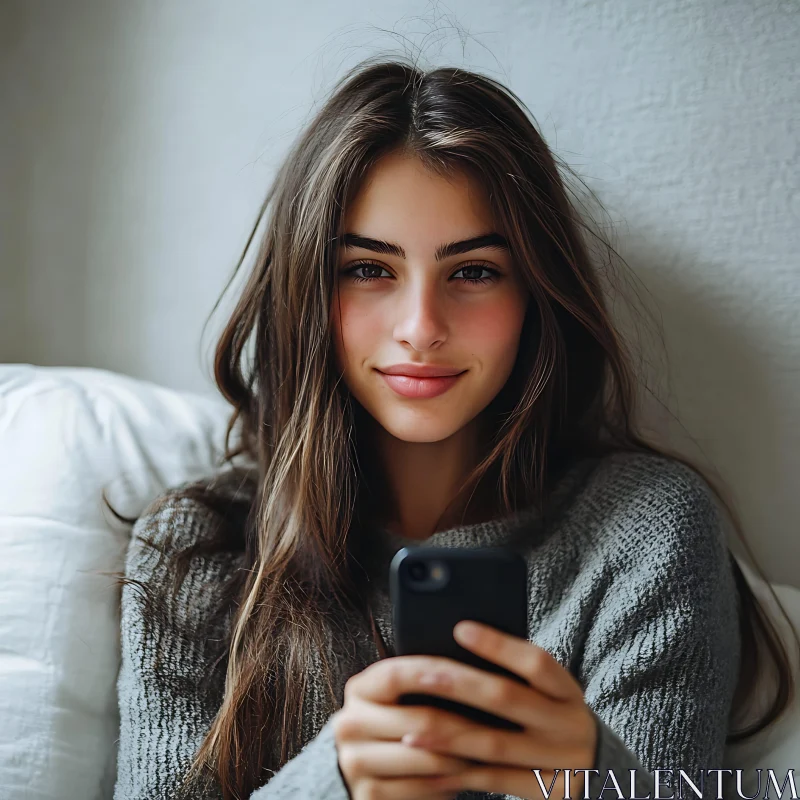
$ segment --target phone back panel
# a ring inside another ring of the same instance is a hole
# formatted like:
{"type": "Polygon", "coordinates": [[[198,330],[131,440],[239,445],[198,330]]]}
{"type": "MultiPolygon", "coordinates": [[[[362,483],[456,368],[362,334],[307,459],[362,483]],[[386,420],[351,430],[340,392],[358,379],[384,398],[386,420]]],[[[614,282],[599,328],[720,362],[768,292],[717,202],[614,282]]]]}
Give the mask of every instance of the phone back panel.
{"type": "MultiPolygon", "coordinates": [[[[395,648],[397,655],[421,654],[443,656],[526,683],[520,676],[463,648],[453,638],[452,631],[458,621],[468,619],[478,621],[523,639],[528,637],[527,617],[528,601],[527,564],[519,554],[502,547],[473,548],[420,546],[403,548],[395,554],[390,567],[390,590],[393,609],[395,648]],[[445,572],[446,579],[432,588],[421,589],[412,578],[414,563],[421,560],[426,563],[429,574],[436,565],[445,572]]],[[[485,711],[430,694],[416,693],[400,696],[400,704],[427,704],[459,713],[475,721],[492,726],[520,730],[517,724],[485,711]]]]}

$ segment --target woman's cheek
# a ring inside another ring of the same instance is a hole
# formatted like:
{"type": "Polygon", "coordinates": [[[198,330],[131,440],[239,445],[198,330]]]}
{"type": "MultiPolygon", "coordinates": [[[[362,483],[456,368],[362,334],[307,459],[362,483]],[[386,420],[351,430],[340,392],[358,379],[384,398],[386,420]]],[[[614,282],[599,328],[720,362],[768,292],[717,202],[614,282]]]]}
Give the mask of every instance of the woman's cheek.
{"type": "Polygon", "coordinates": [[[515,356],[524,317],[524,310],[515,296],[507,298],[498,298],[484,304],[475,304],[465,316],[461,328],[464,339],[468,340],[471,352],[480,353],[493,359],[504,355],[515,356]]]}
{"type": "Polygon", "coordinates": [[[368,357],[372,348],[379,344],[382,332],[385,315],[380,313],[379,304],[374,303],[366,304],[342,295],[340,324],[343,338],[348,357],[358,355],[368,357]]]}

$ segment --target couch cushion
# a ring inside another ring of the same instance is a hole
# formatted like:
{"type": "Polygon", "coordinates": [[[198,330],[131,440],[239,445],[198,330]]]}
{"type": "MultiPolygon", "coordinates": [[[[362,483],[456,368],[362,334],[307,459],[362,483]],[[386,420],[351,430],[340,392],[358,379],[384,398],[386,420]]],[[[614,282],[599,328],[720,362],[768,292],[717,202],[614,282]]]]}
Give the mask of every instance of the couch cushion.
{"type": "Polygon", "coordinates": [[[101,500],[102,489],[116,510],[125,515],[137,515],[166,487],[213,472],[220,458],[230,407],[223,401],[175,391],[103,370],[0,365],[0,731],[0,796],[30,800],[98,800],[111,797],[115,778],[118,722],[115,682],[119,663],[118,590],[113,579],[96,572],[121,570],[131,527],[117,521],[101,500]]]}

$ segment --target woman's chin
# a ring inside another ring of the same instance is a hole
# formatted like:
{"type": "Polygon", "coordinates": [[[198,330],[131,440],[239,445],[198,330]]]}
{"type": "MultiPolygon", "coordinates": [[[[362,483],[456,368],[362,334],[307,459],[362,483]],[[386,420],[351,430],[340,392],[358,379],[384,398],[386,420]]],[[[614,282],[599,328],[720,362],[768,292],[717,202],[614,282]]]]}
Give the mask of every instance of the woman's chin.
{"type": "Polygon", "coordinates": [[[405,442],[431,443],[447,439],[459,430],[461,426],[453,419],[445,420],[438,418],[434,420],[417,419],[390,420],[390,419],[379,420],[383,428],[395,438],[405,442]]]}

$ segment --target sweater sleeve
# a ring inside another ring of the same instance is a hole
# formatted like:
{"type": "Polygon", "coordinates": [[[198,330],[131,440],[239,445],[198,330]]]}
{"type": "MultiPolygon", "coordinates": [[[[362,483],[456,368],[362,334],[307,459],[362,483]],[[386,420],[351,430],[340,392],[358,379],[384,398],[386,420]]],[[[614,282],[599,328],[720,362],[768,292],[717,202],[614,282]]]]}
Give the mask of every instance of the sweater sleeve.
{"type": "MultiPolygon", "coordinates": [[[[194,557],[176,600],[170,595],[158,612],[136,585],[124,584],[121,596],[121,663],[117,681],[120,722],[116,781],[114,800],[164,800],[177,796],[180,783],[221,702],[225,676],[219,671],[209,673],[208,668],[217,652],[211,637],[195,635],[198,620],[210,612],[219,599],[215,590],[229,566],[224,555],[194,557]]],[[[168,566],[160,560],[161,553],[140,540],[141,535],[162,544],[171,536],[173,544],[181,548],[198,539],[208,521],[193,501],[167,496],[147,508],[134,525],[125,563],[125,577],[162,591],[169,581],[168,566]]]]}
{"type": "Polygon", "coordinates": [[[614,549],[606,587],[586,642],[581,677],[584,694],[599,729],[594,769],[589,778],[589,797],[602,799],[604,786],[614,796],[631,797],[631,774],[636,797],[697,795],[686,780],[691,780],[705,798],[718,798],[716,769],[721,769],[730,713],[739,670],[740,644],[736,587],[722,519],[708,485],[689,468],[677,464],[635,493],[635,506],[611,521],[610,547],[614,549]]]}
{"type": "MultiPolygon", "coordinates": [[[[136,587],[123,585],[121,600],[121,663],[117,684],[120,719],[115,800],[169,800],[187,796],[194,800],[219,800],[221,793],[217,787],[191,788],[188,795],[180,794],[180,785],[221,704],[224,690],[224,667],[211,668],[229,639],[228,628],[210,629],[201,624],[223,602],[218,587],[237,565],[231,553],[195,554],[176,599],[169,595],[164,609],[158,614],[136,587]]],[[[142,535],[162,545],[169,537],[172,547],[182,548],[200,539],[214,519],[193,500],[174,496],[188,484],[183,484],[149,507],[134,525],[125,563],[126,577],[161,589],[172,578],[158,551],[139,540],[142,535]]],[[[311,800],[351,800],[339,769],[332,724],[330,719],[299,753],[272,776],[269,781],[250,796],[256,800],[267,798],[304,798],[311,800]]]]}
{"type": "Polygon", "coordinates": [[[351,800],[338,763],[338,755],[334,736],[333,717],[330,717],[314,738],[310,740],[300,752],[271,777],[266,784],[251,794],[250,800],[294,800],[298,798],[306,798],[310,800],[351,800]]]}

